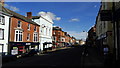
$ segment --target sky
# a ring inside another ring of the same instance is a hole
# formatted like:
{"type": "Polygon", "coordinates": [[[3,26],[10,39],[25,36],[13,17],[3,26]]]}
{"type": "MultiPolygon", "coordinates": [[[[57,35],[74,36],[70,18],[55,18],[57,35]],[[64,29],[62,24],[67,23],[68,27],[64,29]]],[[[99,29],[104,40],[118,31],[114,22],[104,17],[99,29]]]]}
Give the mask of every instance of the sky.
{"type": "Polygon", "coordinates": [[[63,30],[63,31],[67,32],[72,36],[73,36],[78,39],[83,39],[84,41],[87,35],[87,33],[86,33],[95,23],[96,17],[98,13],[100,6],[100,2],[6,2],[5,5],[5,7],[14,11],[22,15],[26,16],[26,12],[32,12],[33,16],[37,16],[40,13],[44,13],[48,12],[51,16],[53,20],[54,23],[53,26],[60,26],[63,30]]]}

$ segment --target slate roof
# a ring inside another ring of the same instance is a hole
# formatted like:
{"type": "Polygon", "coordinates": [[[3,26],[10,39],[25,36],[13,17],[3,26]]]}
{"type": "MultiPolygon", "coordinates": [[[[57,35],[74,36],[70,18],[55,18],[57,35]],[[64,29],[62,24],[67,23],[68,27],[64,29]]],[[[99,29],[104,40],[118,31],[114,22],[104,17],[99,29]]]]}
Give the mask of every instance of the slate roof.
{"type": "Polygon", "coordinates": [[[14,15],[12,16],[23,20],[27,22],[32,24],[40,26],[38,24],[34,22],[30,19],[24,16],[17,13],[6,8],[2,7],[2,11],[11,15],[14,15]]]}

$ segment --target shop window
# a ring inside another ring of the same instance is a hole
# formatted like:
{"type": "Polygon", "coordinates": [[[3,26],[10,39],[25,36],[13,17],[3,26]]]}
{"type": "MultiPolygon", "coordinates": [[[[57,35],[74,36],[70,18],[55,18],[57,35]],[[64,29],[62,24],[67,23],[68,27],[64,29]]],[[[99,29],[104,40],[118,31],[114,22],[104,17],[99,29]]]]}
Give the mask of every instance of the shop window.
{"type": "Polygon", "coordinates": [[[15,30],[15,41],[19,42],[22,41],[23,32],[19,30],[15,30]]]}
{"type": "Polygon", "coordinates": [[[4,29],[1,29],[0,27],[0,40],[4,40],[4,29]]]}
{"type": "Polygon", "coordinates": [[[0,24],[3,25],[5,24],[5,17],[0,15],[0,24]]]}

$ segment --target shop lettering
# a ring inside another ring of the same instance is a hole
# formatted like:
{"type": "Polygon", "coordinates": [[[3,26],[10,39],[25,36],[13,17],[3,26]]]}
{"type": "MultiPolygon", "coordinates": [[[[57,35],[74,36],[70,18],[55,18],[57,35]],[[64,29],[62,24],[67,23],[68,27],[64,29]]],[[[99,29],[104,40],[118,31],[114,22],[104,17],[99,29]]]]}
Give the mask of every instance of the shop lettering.
{"type": "Polygon", "coordinates": [[[26,43],[26,45],[31,45],[31,43],[26,43]]]}

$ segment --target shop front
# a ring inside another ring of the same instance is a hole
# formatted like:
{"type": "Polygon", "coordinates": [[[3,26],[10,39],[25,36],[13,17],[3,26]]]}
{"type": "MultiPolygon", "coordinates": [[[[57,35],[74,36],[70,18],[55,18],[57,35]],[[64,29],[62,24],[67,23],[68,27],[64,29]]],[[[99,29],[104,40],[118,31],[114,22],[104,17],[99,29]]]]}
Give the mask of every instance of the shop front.
{"type": "Polygon", "coordinates": [[[38,49],[39,47],[39,42],[11,42],[9,43],[10,47],[10,53],[11,55],[15,55],[25,53],[29,51],[31,49],[38,49]]]}
{"type": "Polygon", "coordinates": [[[0,56],[4,55],[3,54],[3,44],[0,44],[0,56]]]}
{"type": "Polygon", "coordinates": [[[52,43],[50,42],[44,42],[43,45],[43,51],[50,50],[52,49],[52,43]]]}

